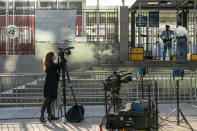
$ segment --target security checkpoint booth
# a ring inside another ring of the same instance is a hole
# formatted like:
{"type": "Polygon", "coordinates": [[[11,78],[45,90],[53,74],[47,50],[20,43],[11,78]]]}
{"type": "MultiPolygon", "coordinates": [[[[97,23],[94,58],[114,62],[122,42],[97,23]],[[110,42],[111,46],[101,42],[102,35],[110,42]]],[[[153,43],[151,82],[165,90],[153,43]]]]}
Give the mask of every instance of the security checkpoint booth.
{"type": "MultiPolygon", "coordinates": [[[[129,52],[129,60],[144,60],[148,59],[153,60],[162,60],[164,48],[163,50],[163,42],[160,37],[160,36],[165,29],[165,25],[169,25],[170,26],[170,30],[174,31],[176,29],[178,20],[179,21],[181,21],[188,31],[190,35],[190,38],[192,42],[191,46],[188,46],[188,54],[193,54],[197,53],[196,50],[196,43],[197,39],[196,30],[197,25],[196,8],[196,1],[192,0],[182,0],[178,1],[174,0],[150,0],[152,1],[144,0],[136,0],[129,10],[130,12],[130,16],[131,20],[130,27],[129,48],[133,48],[137,47],[144,48],[144,52],[140,52],[136,51],[139,49],[130,49],[129,52]],[[143,55],[144,53],[144,57],[137,57],[138,56],[143,55]],[[140,55],[136,55],[137,52],[140,55]],[[135,55],[137,56],[133,57],[135,55]]],[[[176,42],[172,42],[172,47],[171,51],[173,57],[171,58],[176,61],[176,42]]],[[[170,60],[169,56],[167,54],[167,59],[170,60]]],[[[190,60],[191,55],[188,55],[190,60]]],[[[194,57],[192,57],[193,59],[194,61],[194,57]]]]}

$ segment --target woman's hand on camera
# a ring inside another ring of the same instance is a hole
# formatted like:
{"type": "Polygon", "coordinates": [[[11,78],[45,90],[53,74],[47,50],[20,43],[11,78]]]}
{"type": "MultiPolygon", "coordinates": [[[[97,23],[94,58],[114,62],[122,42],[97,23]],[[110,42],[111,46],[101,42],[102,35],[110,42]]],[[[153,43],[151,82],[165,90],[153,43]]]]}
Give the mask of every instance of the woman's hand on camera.
{"type": "Polygon", "coordinates": [[[68,55],[66,54],[68,53],[64,52],[64,58],[66,59],[68,55]]]}

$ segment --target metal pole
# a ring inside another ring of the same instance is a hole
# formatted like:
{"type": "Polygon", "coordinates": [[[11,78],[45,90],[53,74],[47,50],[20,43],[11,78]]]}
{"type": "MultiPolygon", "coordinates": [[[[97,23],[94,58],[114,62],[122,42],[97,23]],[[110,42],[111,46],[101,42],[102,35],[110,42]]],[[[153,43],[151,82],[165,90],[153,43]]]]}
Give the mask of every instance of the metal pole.
{"type": "Polygon", "coordinates": [[[122,5],[125,6],[125,0],[122,0],[122,5]]]}
{"type": "Polygon", "coordinates": [[[133,9],[132,8],[131,15],[131,45],[129,46],[134,47],[135,47],[135,15],[136,11],[133,9]]]}
{"type": "Polygon", "coordinates": [[[196,15],[197,11],[197,7],[196,9],[197,5],[197,1],[195,1],[194,6],[194,44],[193,42],[194,48],[193,53],[197,53],[197,35],[196,31],[197,29],[197,22],[196,24],[197,20],[197,13],[196,15]]]}
{"type": "MultiPolygon", "coordinates": [[[[13,19],[13,25],[15,25],[15,21],[14,23],[15,20],[14,18],[15,16],[15,2],[13,0],[13,17],[12,15],[13,19]]],[[[15,55],[15,38],[13,38],[13,48],[12,46],[13,50],[13,55],[15,55]]]]}
{"type": "Polygon", "coordinates": [[[156,127],[157,131],[158,131],[159,127],[158,122],[158,86],[156,81],[154,81],[155,87],[155,91],[156,95],[155,93],[156,97],[155,95],[156,99],[156,127]]]}
{"type": "Polygon", "coordinates": [[[179,106],[179,80],[176,81],[177,87],[176,88],[177,102],[177,124],[178,126],[180,122],[179,121],[179,109],[180,111],[179,106]]]}
{"type": "Polygon", "coordinates": [[[142,99],[144,99],[144,89],[143,85],[144,87],[143,78],[144,76],[142,74],[141,78],[142,80],[141,87],[142,85],[141,92],[142,90],[141,94],[142,92],[141,96],[142,94],[142,99]]]}
{"type": "Polygon", "coordinates": [[[9,45],[8,37],[6,33],[6,29],[8,26],[9,21],[8,16],[9,9],[8,5],[8,1],[6,1],[6,26],[5,30],[6,38],[6,55],[8,55],[9,51],[8,52],[9,48],[9,46],[8,43],[9,45]]]}
{"type": "Polygon", "coordinates": [[[138,33],[138,47],[141,46],[141,3],[139,1],[139,16],[138,14],[139,20],[138,33]]]}

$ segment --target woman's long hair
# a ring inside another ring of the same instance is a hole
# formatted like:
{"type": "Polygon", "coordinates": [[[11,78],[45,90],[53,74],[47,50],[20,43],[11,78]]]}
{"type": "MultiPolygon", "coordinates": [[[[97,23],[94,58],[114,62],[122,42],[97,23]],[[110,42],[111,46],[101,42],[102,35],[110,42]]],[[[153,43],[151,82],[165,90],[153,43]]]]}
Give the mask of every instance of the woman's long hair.
{"type": "Polygon", "coordinates": [[[44,70],[46,70],[48,66],[52,63],[53,63],[53,61],[52,57],[56,56],[53,54],[55,53],[51,51],[47,53],[43,60],[43,66],[44,70]]]}

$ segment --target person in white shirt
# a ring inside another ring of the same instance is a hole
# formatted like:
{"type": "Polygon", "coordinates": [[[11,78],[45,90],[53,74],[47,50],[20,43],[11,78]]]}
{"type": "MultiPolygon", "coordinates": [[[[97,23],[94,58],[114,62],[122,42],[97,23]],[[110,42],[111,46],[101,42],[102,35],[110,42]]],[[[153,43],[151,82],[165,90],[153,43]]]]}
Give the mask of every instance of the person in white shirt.
{"type": "Polygon", "coordinates": [[[183,64],[187,64],[187,43],[189,42],[190,45],[191,43],[190,39],[189,34],[185,27],[183,27],[181,22],[178,22],[178,26],[174,32],[174,38],[175,40],[173,41],[177,41],[177,64],[181,64],[181,55],[182,53],[183,60],[183,64]]]}

